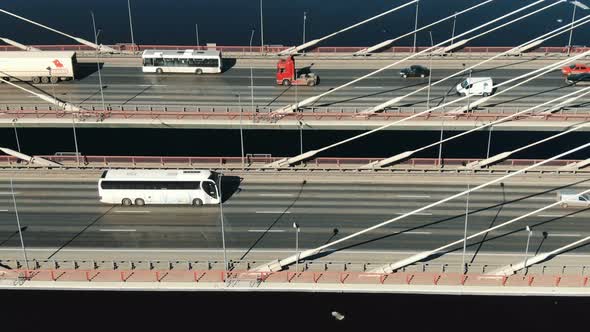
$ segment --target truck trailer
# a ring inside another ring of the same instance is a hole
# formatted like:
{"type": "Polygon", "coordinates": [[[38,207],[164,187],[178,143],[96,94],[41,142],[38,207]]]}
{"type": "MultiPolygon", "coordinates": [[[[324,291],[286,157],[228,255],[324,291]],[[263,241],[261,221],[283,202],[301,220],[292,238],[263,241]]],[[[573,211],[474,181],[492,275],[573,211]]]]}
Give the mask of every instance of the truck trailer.
{"type": "Polygon", "coordinates": [[[44,83],[56,83],[63,81],[71,80],[75,78],[75,71],[77,64],[76,53],[72,51],[38,51],[34,52],[6,51],[0,53],[0,77],[9,81],[30,81],[35,84],[44,83]]]}

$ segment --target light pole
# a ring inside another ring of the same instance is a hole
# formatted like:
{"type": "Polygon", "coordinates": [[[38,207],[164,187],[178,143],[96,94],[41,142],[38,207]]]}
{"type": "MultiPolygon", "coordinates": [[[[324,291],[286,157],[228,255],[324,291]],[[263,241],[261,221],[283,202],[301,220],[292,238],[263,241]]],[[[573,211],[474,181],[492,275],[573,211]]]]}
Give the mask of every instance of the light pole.
{"type": "MultiPolygon", "coordinates": [[[[99,87],[100,89],[103,112],[106,112],[106,108],[104,98],[103,87],[101,75],[100,60],[100,53],[98,49],[96,49],[97,65],[99,81],[99,87]]],[[[91,14],[93,26],[95,40],[95,44],[99,45],[98,44],[98,37],[102,29],[98,29],[98,33],[96,28],[95,19],[93,11],[91,11],[91,14]]]]}
{"type": "Polygon", "coordinates": [[[223,206],[222,187],[222,178],[223,174],[219,172],[219,184],[214,183],[216,191],[217,197],[219,198],[220,210],[220,217],[222,236],[222,242],[223,254],[225,272],[229,270],[229,267],[227,261],[226,245],[225,241],[224,222],[223,206]]]}
{"type": "MultiPolygon", "coordinates": [[[[254,89],[253,70],[252,61],[250,61],[250,75],[251,95],[251,110],[253,118],[254,119],[255,110],[254,105],[254,89]]],[[[250,42],[250,54],[252,54],[252,45],[255,29],[252,29],[251,33],[250,42]]]]}
{"type": "Polygon", "coordinates": [[[136,50],[136,45],[134,40],[134,36],[132,18],[131,9],[130,0],[128,0],[128,6],[129,20],[131,37],[131,41],[134,53],[136,50]]]}
{"type": "MultiPolygon", "coordinates": [[[[431,88],[432,68],[432,58],[433,56],[431,52],[429,55],[430,56],[429,63],[429,70],[430,70],[428,83],[427,100],[427,109],[430,109],[430,100],[431,88]]],[[[431,47],[433,47],[434,46],[432,34],[432,31],[429,31],[430,38],[431,42],[431,47]]]]}
{"type": "Polygon", "coordinates": [[[525,252],[524,266],[525,271],[527,270],[527,266],[528,252],[530,240],[531,237],[533,232],[527,224],[526,229],[527,233],[528,231],[527,242],[525,252]]]}
{"type": "Polygon", "coordinates": [[[414,33],[413,48],[414,52],[416,52],[417,36],[418,23],[419,5],[419,1],[417,1],[416,4],[415,24],[414,29],[414,33]]]}
{"type": "Polygon", "coordinates": [[[300,230],[299,225],[295,222],[293,222],[293,225],[292,225],[295,230],[296,234],[296,266],[295,271],[298,272],[299,252],[299,234],[300,230]]]}
{"type": "Polygon", "coordinates": [[[570,1],[574,8],[573,9],[572,19],[568,44],[567,56],[570,56],[572,45],[573,32],[574,28],[574,24],[576,13],[577,6],[584,10],[586,10],[590,9],[590,7],[587,6],[579,1],[570,1]]]}
{"type": "Polygon", "coordinates": [[[303,22],[303,40],[302,44],[305,44],[306,38],[306,25],[307,13],[308,12],[304,11],[303,22]]]}
{"type": "Polygon", "coordinates": [[[303,130],[304,122],[303,122],[300,120],[298,120],[299,127],[300,145],[300,154],[304,153],[303,152],[303,130]]]}
{"type": "Polygon", "coordinates": [[[13,180],[11,177],[10,181],[11,193],[13,201],[14,206],[17,225],[20,239],[21,243],[21,247],[23,252],[23,256],[25,261],[25,264],[28,271],[29,269],[28,259],[27,255],[24,242],[18,211],[16,201],[13,184],[13,180]]]}
{"type": "Polygon", "coordinates": [[[196,37],[197,49],[201,48],[200,47],[199,32],[198,28],[198,24],[199,23],[195,24],[196,37]]]}
{"type": "Polygon", "coordinates": [[[450,44],[453,44],[454,42],[455,31],[456,25],[457,16],[455,12],[454,20],[453,21],[452,34],[450,44]]]}
{"type": "Polygon", "coordinates": [[[439,141],[440,143],[439,145],[438,162],[439,167],[443,168],[442,159],[443,140],[444,132],[444,115],[441,120],[441,124],[440,137],[439,141]]]}
{"type": "Polygon", "coordinates": [[[76,113],[72,113],[72,124],[75,147],[75,151],[76,155],[77,166],[80,167],[79,152],[77,138],[75,123],[75,117],[76,113]]]}
{"type": "MultiPolygon", "coordinates": [[[[468,192],[466,196],[466,206],[465,213],[464,234],[463,247],[462,260],[462,264],[463,274],[467,273],[467,268],[465,264],[466,249],[467,233],[468,224],[469,208],[470,193],[468,192]]],[[[468,183],[467,189],[469,192],[470,188],[470,183],[468,183]]]]}
{"type": "Polygon", "coordinates": [[[52,74],[52,70],[50,66],[49,65],[46,69],[48,70],[50,79],[50,83],[52,88],[52,96],[55,101],[56,99],[55,90],[54,86],[54,82],[52,74]]]}
{"type": "Polygon", "coordinates": [[[261,34],[261,53],[264,53],[264,32],[263,13],[263,0],[260,0],[260,16],[261,34]]]}
{"type": "Polygon", "coordinates": [[[16,119],[13,119],[12,123],[14,130],[17,146],[18,153],[19,152],[21,152],[20,144],[18,134],[17,127],[16,129],[15,123],[16,119]]]}
{"type": "Polygon", "coordinates": [[[491,145],[491,138],[493,129],[493,125],[492,127],[491,125],[488,131],[489,133],[488,137],[488,141],[487,150],[486,159],[489,158],[491,145]]]}
{"type": "Polygon", "coordinates": [[[245,163],[244,156],[245,156],[244,151],[244,140],[243,135],[242,116],[243,110],[241,102],[241,95],[238,93],[237,95],[239,104],[240,112],[239,125],[240,123],[240,137],[241,153],[241,157],[242,169],[244,166],[244,161],[245,163]]]}

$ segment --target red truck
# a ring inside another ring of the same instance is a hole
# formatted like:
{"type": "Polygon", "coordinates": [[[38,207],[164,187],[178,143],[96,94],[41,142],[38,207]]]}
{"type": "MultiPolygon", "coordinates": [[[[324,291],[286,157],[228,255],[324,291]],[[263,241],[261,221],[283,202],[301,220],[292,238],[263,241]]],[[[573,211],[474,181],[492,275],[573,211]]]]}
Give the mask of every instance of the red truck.
{"type": "Polygon", "coordinates": [[[319,76],[314,73],[306,72],[298,72],[295,65],[295,60],[293,56],[289,56],[288,58],[284,58],[279,60],[277,65],[276,82],[279,85],[288,86],[293,85],[297,85],[314,86],[319,84],[319,76]]]}
{"type": "Polygon", "coordinates": [[[572,65],[561,68],[562,74],[567,75],[575,74],[590,73],[590,67],[584,64],[572,64],[572,65]]]}

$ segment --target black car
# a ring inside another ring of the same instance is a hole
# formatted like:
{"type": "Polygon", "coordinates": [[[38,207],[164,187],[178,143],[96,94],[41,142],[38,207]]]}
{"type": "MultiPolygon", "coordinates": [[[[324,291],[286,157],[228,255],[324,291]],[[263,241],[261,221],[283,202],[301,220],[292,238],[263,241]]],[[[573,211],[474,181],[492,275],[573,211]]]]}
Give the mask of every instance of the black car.
{"type": "Polygon", "coordinates": [[[427,68],[423,66],[417,65],[413,65],[407,68],[403,68],[400,72],[400,76],[404,78],[411,77],[426,77],[430,75],[430,70],[427,68]]]}
{"type": "Polygon", "coordinates": [[[586,83],[590,83],[590,73],[581,73],[577,74],[571,74],[566,77],[566,82],[569,84],[586,83]]]}

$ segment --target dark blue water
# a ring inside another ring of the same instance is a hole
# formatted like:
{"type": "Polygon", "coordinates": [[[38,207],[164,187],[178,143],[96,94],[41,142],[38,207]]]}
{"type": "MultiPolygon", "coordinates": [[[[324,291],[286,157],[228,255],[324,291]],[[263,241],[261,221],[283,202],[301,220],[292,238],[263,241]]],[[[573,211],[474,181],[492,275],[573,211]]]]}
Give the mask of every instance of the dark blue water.
{"type": "MultiPolygon", "coordinates": [[[[257,29],[253,44],[260,44],[260,14],[259,0],[132,0],[132,7],[136,42],[146,44],[192,44],[196,42],[195,23],[199,23],[200,41],[202,45],[207,42],[222,45],[249,45],[251,29],[257,29]]],[[[307,28],[307,40],[320,37],[405,3],[405,0],[264,0],[264,43],[290,45],[302,41],[303,12],[308,11],[307,28]]],[[[95,11],[97,24],[102,30],[101,43],[130,42],[127,6],[126,0],[3,0],[0,7],[66,32],[88,39],[93,39],[90,11],[95,11]]],[[[472,45],[505,46],[523,42],[571,21],[572,5],[564,3],[473,42],[472,45]]],[[[395,13],[372,22],[327,41],[322,45],[353,46],[374,44],[413,30],[415,7],[409,6],[395,13]]],[[[3,36],[29,44],[48,44],[73,43],[69,39],[26,23],[4,14],[0,14],[0,30],[3,36]]],[[[534,2],[530,0],[495,0],[494,2],[458,18],[456,30],[458,34],[515,9],[534,2]]],[[[419,26],[427,24],[479,3],[482,0],[421,0],[419,26]]],[[[452,19],[433,28],[434,43],[450,38],[452,29],[452,19]]],[[[590,38],[590,29],[582,27],[575,33],[573,44],[585,45],[590,38]]],[[[426,31],[418,35],[418,45],[430,45],[429,35],[426,31]]],[[[549,44],[556,46],[567,45],[567,35],[552,40],[549,44]]],[[[413,38],[400,41],[398,45],[412,45],[413,38]]],[[[579,10],[578,17],[589,14],[579,10]]]]}
{"type": "Polygon", "coordinates": [[[552,331],[583,330],[587,325],[585,314],[590,303],[589,298],[529,297],[435,296],[413,295],[293,293],[260,293],[132,292],[87,292],[27,291],[0,291],[3,302],[3,323],[23,325],[49,330],[69,330],[84,331],[90,327],[110,330],[153,331],[263,331],[364,331],[373,330],[396,331],[503,331],[552,331]],[[331,315],[332,310],[344,314],[344,319],[338,322],[331,315]]]}

